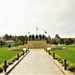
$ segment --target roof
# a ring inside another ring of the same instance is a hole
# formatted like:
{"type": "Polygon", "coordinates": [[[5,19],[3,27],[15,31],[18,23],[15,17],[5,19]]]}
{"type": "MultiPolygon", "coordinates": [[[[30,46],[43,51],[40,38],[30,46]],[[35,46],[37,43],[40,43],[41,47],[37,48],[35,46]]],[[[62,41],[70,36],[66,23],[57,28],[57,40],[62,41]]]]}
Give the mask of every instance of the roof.
{"type": "Polygon", "coordinates": [[[16,42],[12,40],[8,40],[6,41],[7,43],[12,42],[16,42]]]}
{"type": "Polygon", "coordinates": [[[65,40],[70,39],[74,40],[75,38],[61,38],[65,40]]]}

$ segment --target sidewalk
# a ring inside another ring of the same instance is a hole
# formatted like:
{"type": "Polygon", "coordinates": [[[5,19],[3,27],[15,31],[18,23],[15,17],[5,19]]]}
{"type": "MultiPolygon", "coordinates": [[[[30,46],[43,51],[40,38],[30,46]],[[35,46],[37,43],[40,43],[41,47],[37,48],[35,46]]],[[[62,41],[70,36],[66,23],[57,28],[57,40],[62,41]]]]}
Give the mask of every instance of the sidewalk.
{"type": "Polygon", "coordinates": [[[60,70],[55,64],[49,57],[44,50],[31,50],[27,56],[13,69],[9,75],[64,75],[60,70]]]}

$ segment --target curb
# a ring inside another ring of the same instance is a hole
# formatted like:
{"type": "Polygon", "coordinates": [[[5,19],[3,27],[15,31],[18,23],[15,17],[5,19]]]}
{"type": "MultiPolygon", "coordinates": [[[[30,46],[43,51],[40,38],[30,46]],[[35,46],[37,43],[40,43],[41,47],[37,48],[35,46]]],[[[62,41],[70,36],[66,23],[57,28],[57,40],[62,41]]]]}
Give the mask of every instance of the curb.
{"type": "Polygon", "coordinates": [[[73,73],[67,70],[64,70],[64,68],[61,63],[60,63],[56,60],[52,59],[54,58],[46,52],[48,56],[54,63],[60,70],[64,75],[75,75],[73,73]]]}

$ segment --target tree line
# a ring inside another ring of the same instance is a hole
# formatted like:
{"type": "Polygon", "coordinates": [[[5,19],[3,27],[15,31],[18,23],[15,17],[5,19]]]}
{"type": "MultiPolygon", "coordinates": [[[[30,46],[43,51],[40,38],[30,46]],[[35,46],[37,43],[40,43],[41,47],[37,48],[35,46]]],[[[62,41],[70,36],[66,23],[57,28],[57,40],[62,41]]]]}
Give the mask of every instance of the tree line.
{"type": "Polygon", "coordinates": [[[8,40],[12,40],[15,41],[16,45],[22,45],[27,44],[27,41],[36,41],[34,40],[39,41],[37,40],[41,41],[39,40],[45,40],[47,43],[52,44],[57,44],[55,45],[62,44],[67,44],[65,45],[75,44],[75,39],[73,38],[74,39],[70,38],[66,38],[68,39],[61,38],[57,33],[54,38],[51,38],[49,34],[48,36],[43,35],[39,34],[41,35],[34,35],[34,34],[27,36],[28,35],[23,36],[25,35],[15,36],[17,35],[14,36],[6,34],[2,37],[0,37],[0,46],[2,46],[6,45],[6,41],[8,40]]]}
{"type": "Polygon", "coordinates": [[[47,43],[59,45],[57,44],[63,44],[68,45],[75,44],[75,38],[61,38],[57,33],[54,38],[51,38],[49,35],[47,38],[47,43]]]}
{"type": "Polygon", "coordinates": [[[24,35],[16,36],[17,35],[14,36],[6,34],[2,37],[0,37],[0,46],[2,46],[6,45],[6,41],[9,40],[13,40],[15,42],[16,46],[21,45],[22,45],[26,44],[28,40],[28,36],[27,35],[23,36],[24,35]]]}

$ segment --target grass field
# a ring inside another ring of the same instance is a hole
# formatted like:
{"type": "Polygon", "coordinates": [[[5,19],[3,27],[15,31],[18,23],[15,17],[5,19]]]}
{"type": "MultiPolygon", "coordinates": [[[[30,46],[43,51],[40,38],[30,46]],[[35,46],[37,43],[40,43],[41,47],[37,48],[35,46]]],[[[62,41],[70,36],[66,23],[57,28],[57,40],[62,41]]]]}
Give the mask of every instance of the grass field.
{"type": "Polygon", "coordinates": [[[67,46],[66,49],[62,50],[56,50],[52,51],[54,52],[60,56],[64,59],[68,59],[66,60],[69,61],[71,63],[75,64],[75,46],[67,46]]]}
{"type": "Polygon", "coordinates": [[[2,47],[4,48],[0,48],[0,64],[1,64],[5,61],[3,60],[7,60],[11,58],[21,52],[22,51],[11,51],[7,49],[9,48],[6,47],[2,47]]]}

